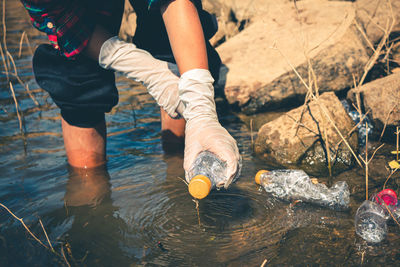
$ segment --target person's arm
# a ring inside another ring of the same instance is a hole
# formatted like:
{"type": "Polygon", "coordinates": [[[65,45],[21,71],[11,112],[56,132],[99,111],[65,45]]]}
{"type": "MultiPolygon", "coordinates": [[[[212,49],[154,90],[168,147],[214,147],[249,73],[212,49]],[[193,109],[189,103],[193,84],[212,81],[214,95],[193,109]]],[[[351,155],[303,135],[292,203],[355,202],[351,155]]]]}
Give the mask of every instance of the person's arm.
{"type": "Polygon", "coordinates": [[[202,27],[196,7],[190,0],[175,0],[161,7],[162,15],[169,39],[172,50],[180,72],[182,74],[191,69],[208,69],[207,53],[205,41],[202,27]]]}
{"type": "Polygon", "coordinates": [[[207,54],[206,45],[202,27],[197,10],[193,2],[189,0],[175,0],[169,2],[161,7],[162,16],[166,27],[169,39],[174,56],[181,74],[179,85],[179,97],[183,104],[184,108],[183,116],[186,120],[185,139],[185,148],[184,165],[187,180],[192,179],[188,175],[198,154],[203,151],[207,150],[215,154],[223,161],[227,164],[226,176],[223,182],[217,185],[219,187],[223,186],[227,188],[233,180],[239,176],[240,172],[241,159],[236,142],[228,132],[222,127],[218,121],[215,104],[214,97],[213,79],[208,69],[207,54]]]}

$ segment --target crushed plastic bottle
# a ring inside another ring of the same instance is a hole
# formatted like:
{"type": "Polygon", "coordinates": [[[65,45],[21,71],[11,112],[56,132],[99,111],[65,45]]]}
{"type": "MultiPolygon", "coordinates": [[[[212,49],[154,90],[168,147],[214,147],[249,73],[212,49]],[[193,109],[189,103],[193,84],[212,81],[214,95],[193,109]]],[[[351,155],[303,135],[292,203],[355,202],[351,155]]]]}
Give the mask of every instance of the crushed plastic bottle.
{"type": "Polygon", "coordinates": [[[385,237],[387,233],[387,221],[391,218],[398,220],[400,214],[399,203],[396,193],[390,189],[384,189],[377,194],[372,196],[370,200],[365,200],[362,204],[358,209],[355,216],[355,229],[357,234],[361,237],[368,242],[373,243],[378,243],[382,241],[385,237]]]}
{"type": "Polygon", "coordinates": [[[278,170],[268,171],[262,170],[257,173],[255,179],[256,183],[262,185],[266,192],[271,194],[277,198],[290,201],[298,200],[323,206],[333,209],[337,209],[341,210],[349,208],[350,194],[347,183],[343,181],[337,182],[330,188],[323,184],[319,183],[314,184],[306,173],[301,170],[278,170]]]}
{"type": "MultiPolygon", "coordinates": [[[[226,178],[225,180],[226,172],[226,163],[220,160],[214,153],[207,151],[203,151],[198,155],[193,164],[190,170],[188,171],[187,176],[190,177],[189,187],[189,192],[194,198],[201,199],[206,197],[210,192],[214,188],[219,188],[225,185],[226,178]]],[[[240,175],[241,163],[240,161],[238,167],[239,167],[238,171],[235,176],[233,182],[240,175]]]]}

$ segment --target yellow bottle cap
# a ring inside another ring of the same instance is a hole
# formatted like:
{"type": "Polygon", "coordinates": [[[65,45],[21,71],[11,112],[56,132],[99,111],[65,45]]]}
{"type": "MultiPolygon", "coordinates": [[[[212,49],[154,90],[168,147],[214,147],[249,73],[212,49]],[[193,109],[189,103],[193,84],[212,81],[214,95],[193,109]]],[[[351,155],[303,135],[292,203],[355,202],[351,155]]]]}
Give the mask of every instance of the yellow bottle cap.
{"type": "Polygon", "coordinates": [[[268,170],[260,170],[260,172],[259,170],[255,176],[255,181],[257,184],[261,184],[261,175],[264,173],[268,172],[268,170]]]}
{"type": "Polygon", "coordinates": [[[209,194],[210,190],[211,192],[212,184],[209,178],[203,175],[196,175],[196,176],[192,178],[189,184],[189,192],[194,198],[198,199],[202,199],[206,197],[209,194]]]}

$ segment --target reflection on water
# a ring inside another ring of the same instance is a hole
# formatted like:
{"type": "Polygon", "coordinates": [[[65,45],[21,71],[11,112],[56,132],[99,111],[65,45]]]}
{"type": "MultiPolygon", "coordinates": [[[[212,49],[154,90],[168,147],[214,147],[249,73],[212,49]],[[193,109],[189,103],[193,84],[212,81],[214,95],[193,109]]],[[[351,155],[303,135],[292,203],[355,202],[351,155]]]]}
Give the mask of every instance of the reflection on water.
{"type": "MultiPolygon", "coordinates": [[[[0,266],[60,266],[66,263],[61,254],[62,249],[71,266],[134,266],[138,265],[161,266],[189,265],[194,266],[259,266],[266,258],[269,265],[293,265],[318,264],[359,265],[362,261],[370,265],[383,264],[395,265],[399,263],[399,229],[391,224],[388,239],[378,246],[368,246],[354,234],[353,219],[354,211],[362,199],[352,197],[352,211],[337,212],[305,204],[292,204],[271,199],[253,183],[253,175],[266,165],[254,157],[251,151],[250,130],[232,114],[224,113],[221,117],[223,123],[237,140],[243,157],[243,169],[241,179],[228,190],[213,191],[211,195],[197,203],[193,201],[188,193],[184,178],[182,150],[169,154],[164,154],[161,140],[163,136],[160,132],[159,109],[144,88],[118,76],[117,83],[120,93],[120,104],[107,116],[108,136],[108,161],[106,167],[93,170],[74,169],[67,165],[63,145],[58,111],[48,97],[35,83],[30,65],[31,55],[27,44],[23,43],[22,56],[18,58],[19,42],[22,32],[26,31],[33,46],[46,40],[29,23],[18,0],[6,1],[7,46],[14,59],[21,77],[27,83],[38,104],[29,96],[26,90],[15,78],[11,78],[19,104],[25,132],[24,139],[20,133],[19,124],[6,76],[1,74],[0,81],[0,201],[20,217],[42,241],[46,240],[39,222],[40,218],[58,255],[43,247],[26,233],[21,224],[0,207],[0,266]]],[[[354,177],[362,182],[362,176],[353,171],[344,176],[354,177]]]]}

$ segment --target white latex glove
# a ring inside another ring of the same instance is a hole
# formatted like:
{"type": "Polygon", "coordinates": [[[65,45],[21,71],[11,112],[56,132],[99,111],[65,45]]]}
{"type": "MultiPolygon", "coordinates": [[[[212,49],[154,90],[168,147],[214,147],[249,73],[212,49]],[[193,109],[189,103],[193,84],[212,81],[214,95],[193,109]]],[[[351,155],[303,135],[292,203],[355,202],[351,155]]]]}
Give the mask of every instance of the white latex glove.
{"type": "Polygon", "coordinates": [[[209,151],[215,154],[218,158],[227,163],[226,176],[223,183],[216,185],[219,187],[223,186],[227,188],[233,180],[239,176],[241,165],[241,159],[235,139],[220,124],[217,117],[214,96],[213,79],[209,71],[204,69],[194,69],[184,73],[181,77],[179,83],[179,96],[185,107],[183,115],[186,121],[185,138],[184,167],[186,174],[186,179],[189,183],[191,177],[188,177],[188,172],[199,153],[205,150],[209,151]]]}
{"type": "Polygon", "coordinates": [[[111,69],[121,73],[125,76],[129,78],[142,83],[146,86],[149,93],[164,110],[173,118],[177,118],[183,113],[183,105],[179,99],[178,90],[179,75],[177,65],[159,60],[154,58],[151,54],[144,50],[137,48],[134,44],[125,42],[116,37],[112,37],[102,45],[99,56],[99,65],[106,69],[111,69]]]}

